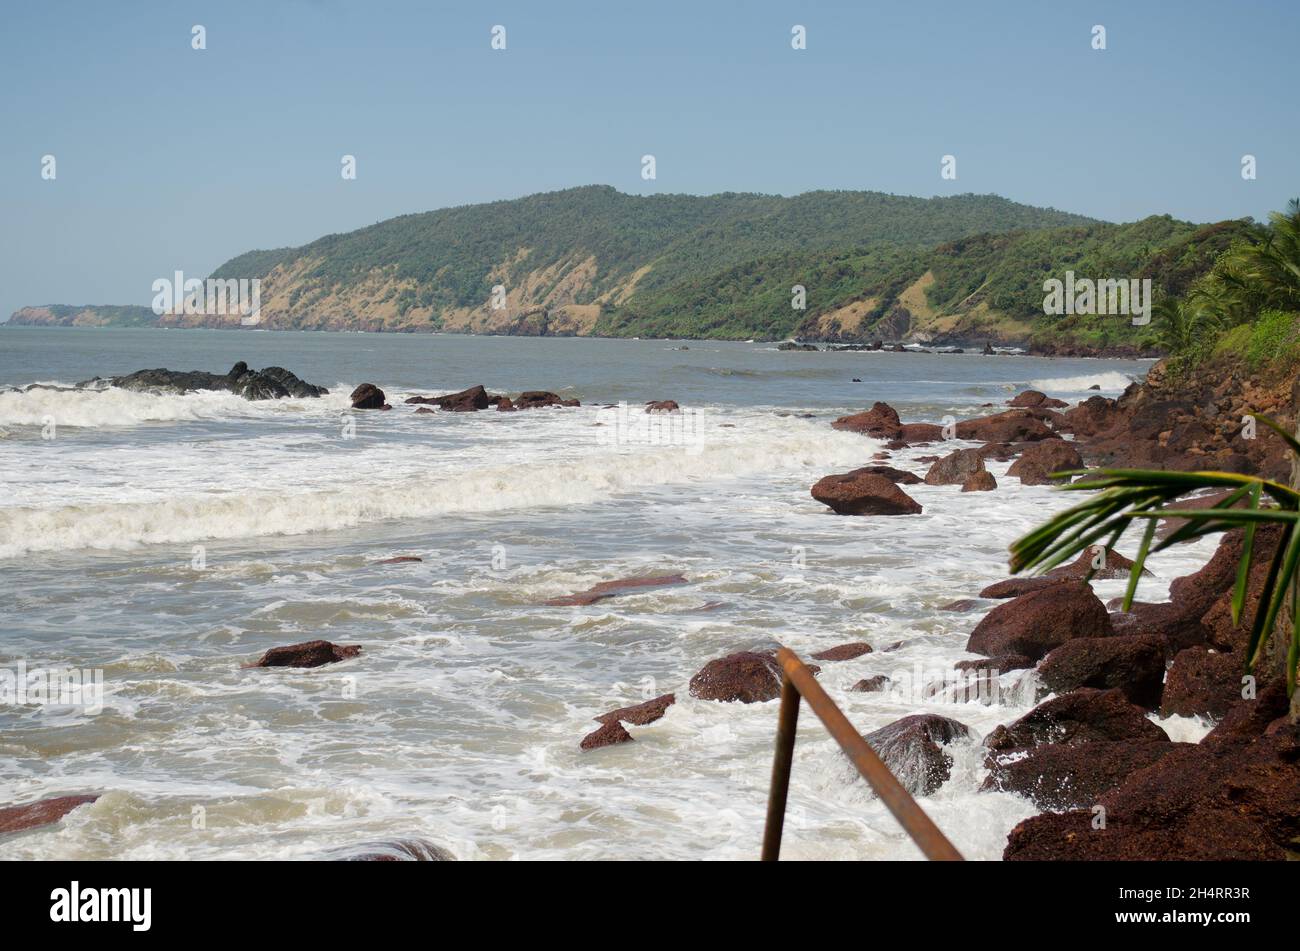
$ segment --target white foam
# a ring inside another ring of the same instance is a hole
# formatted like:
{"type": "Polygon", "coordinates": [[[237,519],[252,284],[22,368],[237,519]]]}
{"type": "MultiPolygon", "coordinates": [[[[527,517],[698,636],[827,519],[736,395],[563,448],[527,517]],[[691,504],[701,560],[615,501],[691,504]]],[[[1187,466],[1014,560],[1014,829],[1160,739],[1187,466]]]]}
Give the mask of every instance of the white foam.
{"type": "MultiPolygon", "coordinates": [[[[184,395],[143,393],[112,387],[100,390],[74,390],[38,388],[20,392],[14,391],[0,392],[0,425],[45,425],[51,421],[58,426],[92,428],[132,426],[152,422],[178,422],[254,416],[272,412],[301,412],[312,404],[324,405],[316,400],[287,399],[266,401],[250,401],[231,393],[212,391],[200,391],[184,395]]],[[[333,398],[325,397],[331,409],[349,405],[345,395],[332,391],[333,398]]]]}
{"type": "Polygon", "coordinates": [[[1057,378],[1047,378],[1029,381],[1033,388],[1049,393],[1080,393],[1097,386],[1103,391],[1121,392],[1135,380],[1131,377],[1116,370],[1097,374],[1057,378]]]}

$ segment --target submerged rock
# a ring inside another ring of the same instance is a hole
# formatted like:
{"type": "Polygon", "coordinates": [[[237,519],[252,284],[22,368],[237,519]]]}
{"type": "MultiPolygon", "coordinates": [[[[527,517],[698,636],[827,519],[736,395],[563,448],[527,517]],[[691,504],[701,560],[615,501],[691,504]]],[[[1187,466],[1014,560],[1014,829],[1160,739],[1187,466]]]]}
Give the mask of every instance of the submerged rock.
{"type": "Polygon", "coordinates": [[[361,652],[361,647],[354,645],[338,645],[322,639],[269,649],[257,662],[246,666],[256,668],[283,667],[312,668],[338,662],[358,656],[361,652]]]}
{"type": "Polygon", "coordinates": [[[445,849],[426,840],[412,838],[362,844],[340,856],[339,861],[456,861],[455,856],[445,849]]]}
{"type": "Polygon", "coordinates": [[[543,604],[549,606],[580,606],[589,605],[601,600],[628,594],[647,588],[681,585],[688,583],[686,578],[679,574],[658,576],[638,576],[598,583],[585,591],[546,600],[543,604]]]}
{"type": "Polygon", "coordinates": [[[36,828],[57,822],[70,812],[80,806],[95,802],[99,797],[98,793],[93,795],[73,795],[49,798],[15,806],[0,807],[0,835],[36,828]]]}
{"type": "Polygon", "coordinates": [[[663,717],[669,706],[675,704],[675,693],[668,693],[637,704],[616,709],[595,718],[598,722],[607,724],[620,721],[638,725],[645,725],[656,721],[663,717]]]}
{"type": "MultiPolygon", "coordinates": [[[[224,376],[201,371],[175,371],[164,369],[141,370],[124,376],[111,378],[110,383],[113,387],[140,392],[169,393],[181,395],[202,390],[230,392],[252,401],[290,397],[299,398],[314,398],[327,395],[327,388],[305,382],[289,371],[280,367],[269,367],[262,370],[252,370],[241,360],[224,376]]],[[[87,386],[95,381],[86,381],[82,386],[87,386]]]]}
{"type": "Polygon", "coordinates": [[[585,736],[580,743],[580,748],[585,751],[633,741],[632,737],[618,720],[613,720],[602,724],[599,728],[585,736]]]}

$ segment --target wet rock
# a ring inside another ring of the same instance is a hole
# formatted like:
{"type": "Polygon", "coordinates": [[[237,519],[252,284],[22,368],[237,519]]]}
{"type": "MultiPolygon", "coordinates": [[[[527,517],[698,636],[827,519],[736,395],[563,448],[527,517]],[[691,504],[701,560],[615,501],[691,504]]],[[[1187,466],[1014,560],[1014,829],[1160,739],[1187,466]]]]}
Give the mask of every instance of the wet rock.
{"type": "Polygon", "coordinates": [[[741,651],[711,661],[692,678],[689,685],[690,695],[698,699],[731,702],[753,703],[774,699],[780,695],[782,673],[778,663],[772,655],[765,653],[741,651]]]}
{"type": "Polygon", "coordinates": [[[983,470],[972,474],[962,483],[961,492],[987,491],[996,490],[997,483],[993,475],[986,470],[983,470]]]}
{"type": "Polygon", "coordinates": [[[844,661],[851,660],[871,652],[873,649],[870,644],[863,642],[856,642],[839,645],[810,655],[815,659],[829,661],[844,661]]]}
{"type": "Polygon", "coordinates": [[[376,385],[369,383],[363,383],[355,389],[350,396],[352,408],[357,409],[383,409],[386,405],[386,399],[384,391],[376,385]]]}
{"type": "Polygon", "coordinates": [[[182,394],[203,390],[230,392],[252,401],[290,397],[299,398],[315,398],[328,394],[327,388],[305,382],[289,371],[280,367],[269,367],[259,371],[251,369],[241,360],[224,376],[201,371],[175,371],[164,369],[142,370],[109,380],[112,386],[133,391],[182,394]]]}
{"type": "Polygon", "coordinates": [[[889,677],[885,675],[877,675],[872,677],[860,680],[849,688],[851,692],[878,692],[887,688],[891,681],[889,677]]]}
{"type": "Polygon", "coordinates": [[[1238,702],[1242,700],[1243,678],[1246,674],[1243,654],[1214,652],[1202,647],[1192,647],[1178,652],[1170,666],[1160,702],[1162,714],[1221,718],[1238,702]]]}
{"type": "Polygon", "coordinates": [[[931,714],[916,714],[901,719],[866,735],[865,739],[904,786],[914,795],[929,795],[950,778],[952,758],[943,748],[954,741],[968,737],[970,732],[966,726],[955,720],[931,714]]]}
{"type": "MultiPolygon", "coordinates": [[[[576,407],[581,405],[578,399],[565,399],[552,392],[546,391],[525,391],[512,401],[506,398],[502,402],[509,404],[509,411],[518,410],[526,410],[547,407],[576,407]]],[[[499,402],[497,409],[502,411],[502,406],[499,402]]]]}
{"type": "Polygon", "coordinates": [[[1078,437],[1091,437],[1107,431],[1115,425],[1121,415],[1116,400],[1100,396],[1093,396],[1063,413],[1062,429],[1072,432],[1078,437]]]}
{"type": "Polygon", "coordinates": [[[488,394],[483,385],[476,385],[465,390],[454,393],[437,396],[411,396],[404,401],[408,404],[423,404],[434,405],[447,412],[472,412],[486,409],[497,404],[503,397],[488,394]]]}
{"type": "MultiPolygon", "coordinates": [[[[1280,526],[1261,525],[1257,528],[1252,551],[1252,561],[1247,580],[1246,595],[1238,623],[1233,623],[1231,606],[1234,590],[1231,586],[1218,596],[1201,618],[1209,645],[1221,651],[1246,651],[1249,645],[1249,634],[1260,606],[1260,598],[1281,534],[1280,526]]],[[[1240,545],[1234,547],[1239,553],[1240,545]]]]}
{"type": "Polygon", "coordinates": [[[991,656],[1003,654],[1021,654],[1039,660],[1053,649],[1074,638],[1110,636],[1113,632],[1105,607],[1087,584],[1063,581],[1044,588],[1026,593],[994,608],[976,627],[970,637],[966,648],[969,652],[991,656]]]}
{"type": "Polygon", "coordinates": [[[673,400],[664,400],[662,401],[652,401],[646,404],[645,413],[663,413],[680,412],[679,404],[673,400]]]}
{"type": "Polygon", "coordinates": [[[1044,685],[1053,692],[1064,693],[1082,687],[1105,689],[1119,688],[1130,702],[1150,710],[1159,705],[1165,674],[1165,645],[1160,637],[1149,635],[1073,639],[1052,650],[1038,666],[1039,675],[1044,685]]]}
{"type": "Polygon", "coordinates": [[[585,751],[632,741],[632,737],[618,720],[611,720],[587,735],[580,741],[580,748],[585,751]]]}
{"type": "Polygon", "coordinates": [[[777,349],[781,351],[817,352],[820,348],[813,344],[807,343],[800,343],[792,341],[784,341],[779,344],[777,349]]]}
{"type": "Polygon", "coordinates": [[[1168,735],[1148,718],[1144,710],[1128,701],[1119,689],[1104,690],[1081,688],[1044,702],[1011,724],[996,727],[985,740],[986,747],[994,753],[1033,748],[1043,744],[1074,745],[1099,741],[1168,741],[1168,735]]]}
{"type": "Polygon", "coordinates": [[[1029,411],[1016,409],[995,415],[957,422],[955,435],[960,439],[991,443],[1010,443],[1059,438],[1051,428],[1029,411]]]}
{"type": "Polygon", "coordinates": [[[839,418],[832,423],[833,429],[860,433],[877,438],[889,440],[899,439],[902,434],[902,426],[897,412],[887,404],[877,401],[868,411],[839,418]]]}
{"type": "Polygon", "coordinates": [[[5,807],[0,807],[0,835],[22,831],[55,823],[77,807],[94,802],[100,797],[97,793],[93,795],[74,795],[48,798],[29,803],[5,807]]]}
{"type": "Polygon", "coordinates": [[[668,693],[641,703],[620,708],[601,715],[595,718],[600,723],[607,724],[620,721],[636,725],[645,725],[656,721],[663,717],[668,707],[675,703],[675,694],[668,693]]]}
{"type": "Polygon", "coordinates": [[[1070,481],[1068,476],[1058,479],[1052,479],[1052,473],[1083,468],[1083,461],[1076,448],[1065,440],[1047,439],[1028,445],[1009,468],[1007,474],[1019,478],[1025,485],[1038,485],[1070,481]]]}
{"type": "Polygon", "coordinates": [[[820,480],[810,489],[812,497],[841,515],[878,515],[887,516],[917,514],[922,513],[922,506],[884,476],[856,470],[850,473],[831,475],[820,480]]]}
{"type": "Polygon", "coordinates": [[[422,562],[422,558],[417,556],[395,556],[388,558],[379,560],[374,563],[382,565],[393,564],[418,563],[422,562]]]}
{"type": "Polygon", "coordinates": [[[900,430],[899,441],[905,445],[917,445],[940,441],[944,439],[943,427],[937,424],[925,423],[909,423],[901,425],[900,430]]]}
{"type": "MultiPolygon", "coordinates": [[[[1110,549],[1095,545],[1082,552],[1075,561],[1050,570],[1042,576],[1048,579],[1065,579],[1082,580],[1090,574],[1093,579],[1106,580],[1128,578],[1134,565],[1133,561],[1110,549]]],[[[1143,576],[1150,576],[1151,572],[1144,568],[1143,576]]]]}
{"type": "Polygon", "coordinates": [[[1039,809],[1059,811],[1092,806],[1105,793],[1119,785],[1133,773],[1151,765],[1183,744],[1172,743],[1167,740],[1100,741],[1071,746],[1043,745],[999,759],[989,765],[989,774],[982,786],[984,791],[997,790],[1017,793],[1028,797],[1039,809]]]}
{"type": "Polygon", "coordinates": [[[933,464],[924,478],[925,483],[931,485],[961,485],[977,473],[986,471],[983,459],[976,449],[958,449],[933,464]]]}
{"type": "Polygon", "coordinates": [[[1042,392],[1032,389],[1021,392],[1008,402],[1008,406],[1020,408],[1066,408],[1069,404],[1058,399],[1048,397],[1042,392]]]}
{"type": "Polygon", "coordinates": [[[456,861],[455,856],[447,850],[426,840],[413,838],[408,838],[360,845],[340,857],[340,861],[373,861],[377,862],[416,861],[456,861]]]}
{"type": "Polygon", "coordinates": [[[1010,578],[987,586],[979,592],[979,597],[987,599],[1004,599],[1013,598],[1060,583],[1060,579],[1055,579],[1042,576],[1024,576],[1010,578]]]}
{"type": "Polygon", "coordinates": [[[1105,829],[1094,829],[1092,808],[1033,817],[1019,824],[1009,836],[1004,858],[1010,860],[1280,861],[1295,857],[1300,831],[1300,737],[1293,726],[1243,742],[1180,744],[1147,768],[1139,770],[1097,800],[1106,812],[1105,829]]]}
{"type": "Polygon", "coordinates": [[[955,664],[955,669],[963,671],[982,671],[989,670],[1003,673],[1021,669],[1034,668],[1035,660],[1020,654],[1003,654],[985,658],[960,661],[955,664]]]}
{"type": "Polygon", "coordinates": [[[641,576],[618,579],[599,583],[584,591],[547,600],[541,603],[548,606],[586,606],[608,598],[630,594],[644,589],[680,585],[688,583],[686,578],[679,574],[656,576],[641,576]]]}
{"type": "Polygon", "coordinates": [[[872,465],[853,470],[849,474],[879,475],[896,484],[918,484],[922,482],[922,478],[911,472],[884,465],[872,465]]]}
{"type": "Polygon", "coordinates": [[[938,607],[937,610],[955,612],[967,612],[978,609],[981,606],[979,601],[972,599],[961,599],[938,607]]]}
{"type": "Polygon", "coordinates": [[[339,645],[323,640],[314,640],[297,644],[272,648],[264,653],[258,661],[248,667],[258,668],[281,667],[312,668],[338,662],[358,656],[361,652],[361,647],[354,645],[339,645]]]}

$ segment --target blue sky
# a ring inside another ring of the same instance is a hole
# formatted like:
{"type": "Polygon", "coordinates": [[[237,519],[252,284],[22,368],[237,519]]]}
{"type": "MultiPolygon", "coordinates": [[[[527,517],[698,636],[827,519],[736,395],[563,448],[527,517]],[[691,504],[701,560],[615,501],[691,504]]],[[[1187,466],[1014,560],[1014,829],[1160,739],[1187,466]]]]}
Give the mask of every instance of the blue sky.
{"type": "Polygon", "coordinates": [[[1289,0],[1231,2],[793,2],[583,2],[463,3],[318,0],[43,2],[8,6],[0,56],[0,318],[22,305],[48,303],[149,303],[151,282],[178,269],[200,277],[243,250],[300,244],[399,214],[594,183],[634,192],[756,191],[786,194],[821,188],[869,189],[919,195],[983,192],[1119,221],[1163,213],[1198,221],[1265,214],[1300,193],[1300,125],[1295,104],[1300,5],[1289,0]],[[1247,152],[1258,157],[1258,180],[1242,181],[1239,162],[1247,152]],[[658,180],[640,179],[640,157],[656,155],[658,180]],[[42,181],[39,164],[46,153],[57,159],[57,180],[42,181]],[[957,181],[940,179],[940,157],[957,156],[957,181]],[[790,49],[792,25],[807,26],[807,50],[790,49]],[[190,49],[192,25],[207,27],[207,50],[190,49]],[[357,157],[356,181],[339,176],[344,153],[357,157]],[[490,29],[506,26],[507,50],[490,49],[490,29]],[[1107,50],[1090,48],[1093,25],[1106,26],[1107,50]]]}

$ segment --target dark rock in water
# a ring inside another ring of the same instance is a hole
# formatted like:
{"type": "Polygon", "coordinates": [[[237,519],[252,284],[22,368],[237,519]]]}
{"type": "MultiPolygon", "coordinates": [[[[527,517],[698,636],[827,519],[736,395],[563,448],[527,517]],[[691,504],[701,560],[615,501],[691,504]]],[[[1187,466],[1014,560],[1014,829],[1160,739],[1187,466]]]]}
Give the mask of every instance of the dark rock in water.
{"type": "Polygon", "coordinates": [[[422,558],[417,556],[397,556],[379,560],[374,564],[382,564],[380,565],[393,564],[416,563],[422,562],[422,558]]]}
{"type": "Polygon", "coordinates": [[[1205,716],[1221,718],[1237,703],[1243,700],[1243,678],[1246,674],[1243,653],[1215,653],[1204,647],[1191,647],[1177,653],[1169,669],[1160,700],[1161,711],[1163,715],[1205,716]]]}
{"type": "Polygon", "coordinates": [[[1003,654],[1021,654],[1039,660],[1053,649],[1075,638],[1110,636],[1113,632],[1107,610],[1088,585],[1078,582],[1063,581],[1024,594],[994,608],[974,629],[967,644],[967,651],[988,656],[1003,654]]]}
{"type": "Polygon", "coordinates": [[[862,470],[856,470],[850,473],[830,475],[818,481],[810,491],[813,498],[829,507],[838,514],[858,516],[871,515],[890,516],[916,514],[922,513],[922,506],[904,492],[887,477],[862,470]]]}
{"type": "Polygon", "coordinates": [[[546,600],[543,604],[549,606],[584,606],[609,598],[629,594],[642,589],[655,587],[674,586],[688,583],[686,578],[679,574],[659,576],[642,576],[619,579],[599,583],[585,591],[546,600]]]}
{"type": "Polygon", "coordinates": [[[673,400],[649,401],[645,407],[645,413],[665,413],[680,412],[679,404],[673,400]]]}
{"type": "Polygon", "coordinates": [[[551,406],[562,407],[574,407],[582,405],[578,399],[563,399],[554,393],[546,391],[525,391],[517,398],[513,400],[505,399],[497,405],[498,410],[507,411],[532,409],[551,406]]]}
{"type": "Polygon", "coordinates": [[[1171,744],[1175,748],[1097,799],[1106,813],[1105,828],[1094,828],[1092,807],[1060,814],[1044,814],[1022,821],[1009,835],[1004,860],[1282,861],[1296,856],[1300,830],[1300,732],[1293,726],[1281,726],[1256,736],[1211,743],[1209,736],[1199,744],[1171,744]]]}
{"type": "Polygon", "coordinates": [[[1131,703],[1151,710],[1159,704],[1165,676],[1165,645],[1161,638],[1151,635],[1119,635],[1099,638],[1076,638],[1050,651],[1037,668],[1044,685],[1054,692],[1063,693],[1082,687],[1104,689],[1119,688],[1131,703]]]}
{"type": "Polygon", "coordinates": [[[996,727],[985,740],[986,747],[997,753],[1030,748],[1049,743],[1071,745],[1101,741],[1169,741],[1166,733],[1149,719],[1143,709],[1129,702],[1119,689],[1102,690],[1082,688],[1044,702],[1011,724],[996,727]]]}
{"type": "Polygon", "coordinates": [[[1071,444],[1059,439],[1044,439],[1026,446],[1018,459],[1008,468],[1007,476],[1017,476],[1025,485],[1041,485],[1069,481],[1069,475],[1053,480],[1052,473],[1082,469],[1084,464],[1076,448],[1071,444]]]}
{"type": "Polygon", "coordinates": [[[1030,389],[1022,392],[1007,402],[1009,406],[1020,408],[1065,408],[1069,404],[1058,399],[1047,397],[1044,393],[1030,389]]]}
{"type": "Polygon", "coordinates": [[[1023,409],[1013,409],[1000,414],[961,421],[956,424],[956,435],[958,439],[996,443],[1008,443],[1032,441],[1059,437],[1038,417],[1023,409]]]}
{"type": "Polygon", "coordinates": [[[689,693],[697,699],[749,703],[771,700],[779,696],[782,678],[780,666],[771,654],[745,651],[735,653],[710,661],[690,680],[689,693]]]}
{"type": "Polygon", "coordinates": [[[357,851],[352,851],[340,857],[340,861],[456,861],[455,856],[445,849],[421,839],[400,839],[385,842],[369,843],[355,847],[357,851]]]}
{"type": "Polygon", "coordinates": [[[1071,746],[1045,744],[989,763],[989,773],[981,790],[997,790],[1018,793],[1031,799],[1039,809],[1059,811],[1092,806],[1105,793],[1119,785],[1133,773],[1149,766],[1185,744],[1175,744],[1167,740],[1100,741],[1071,746]]]}
{"type": "Polygon", "coordinates": [[[0,807],[0,835],[16,832],[48,825],[59,821],[67,814],[79,806],[95,802],[100,796],[96,795],[74,795],[49,798],[25,804],[5,807],[0,807]]]}
{"type": "Polygon", "coordinates": [[[942,425],[929,423],[907,423],[901,425],[898,441],[905,445],[917,445],[940,441],[944,438],[942,425]]]}
{"type": "Polygon", "coordinates": [[[981,606],[978,601],[973,599],[961,599],[938,607],[936,610],[956,612],[968,612],[976,609],[981,606]]]}
{"type": "Polygon", "coordinates": [[[986,470],[981,470],[970,475],[962,484],[961,491],[966,492],[995,490],[998,486],[995,477],[986,470]]]}
{"type": "Polygon", "coordinates": [[[942,748],[952,742],[969,736],[969,729],[963,724],[951,719],[931,714],[916,714],[901,719],[868,734],[864,738],[912,795],[929,795],[950,778],[952,759],[942,748]]]}
{"type": "Polygon", "coordinates": [[[465,390],[439,396],[416,396],[405,399],[406,404],[422,404],[435,405],[447,412],[470,412],[483,410],[498,403],[504,397],[488,394],[483,385],[476,385],[465,390]]]}
{"type": "Polygon", "coordinates": [[[877,675],[872,677],[860,680],[849,688],[851,692],[877,692],[886,688],[891,682],[890,678],[885,675],[877,675]]]}
{"type": "Polygon", "coordinates": [[[383,409],[387,403],[384,391],[372,383],[362,383],[352,393],[350,397],[353,409],[383,409]]]}
{"type": "Polygon", "coordinates": [[[872,465],[852,470],[848,475],[879,475],[897,484],[918,484],[922,482],[921,478],[912,472],[885,465],[872,465]]]}
{"type": "Polygon", "coordinates": [[[832,428],[837,430],[861,433],[872,437],[890,440],[900,439],[903,431],[898,413],[890,406],[882,402],[877,402],[867,411],[838,418],[832,424],[832,428]]]}
{"type": "Polygon", "coordinates": [[[817,346],[812,344],[792,342],[793,341],[786,341],[779,344],[777,349],[783,351],[800,351],[815,352],[819,350],[817,346]]]}
{"type": "Polygon", "coordinates": [[[1034,668],[1035,660],[1020,654],[1004,654],[991,657],[972,660],[959,661],[955,665],[955,669],[963,671],[996,671],[1000,673],[1023,669],[1034,668]]]}
{"type": "Polygon", "coordinates": [[[982,351],[981,350],[982,355],[994,355],[995,352],[990,342],[986,342],[982,351]]]}
{"type": "Polygon", "coordinates": [[[977,473],[986,471],[984,461],[977,449],[958,449],[933,464],[923,479],[927,485],[961,485],[977,473]]]}
{"type": "Polygon", "coordinates": [[[644,725],[654,722],[663,717],[668,707],[675,703],[675,694],[668,693],[639,704],[622,707],[596,717],[597,721],[605,724],[622,721],[636,725],[644,725]]]}
{"type": "Polygon", "coordinates": [[[585,750],[591,750],[621,743],[634,741],[632,737],[617,719],[603,724],[601,727],[585,736],[580,743],[580,749],[585,750]]]}
{"type": "Polygon", "coordinates": [[[287,667],[310,668],[338,662],[358,656],[361,652],[361,647],[354,645],[339,645],[323,640],[316,640],[269,649],[256,663],[246,666],[259,668],[274,667],[287,667]]]}
{"type": "Polygon", "coordinates": [[[839,645],[810,655],[815,659],[830,661],[844,661],[853,659],[871,652],[873,649],[870,644],[863,642],[856,642],[839,645]]]}
{"type": "Polygon", "coordinates": [[[182,394],[203,390],[230,392],[252,401],[287,397],[300,398],[315,398],[328,394],[327,388],[305,382],[289,371],[280,367],[269,367],[259,371],[249,369],[246,363],[240,361],[224,376],[201,371],[175,371],[164,369],[143,370],[109,380],[112,386],[133,391],[182,394]]]}

